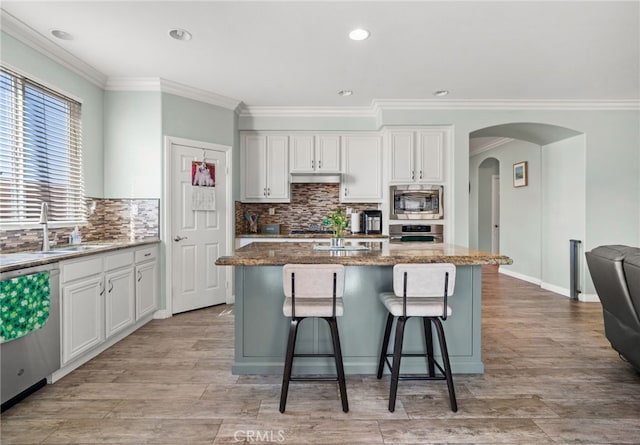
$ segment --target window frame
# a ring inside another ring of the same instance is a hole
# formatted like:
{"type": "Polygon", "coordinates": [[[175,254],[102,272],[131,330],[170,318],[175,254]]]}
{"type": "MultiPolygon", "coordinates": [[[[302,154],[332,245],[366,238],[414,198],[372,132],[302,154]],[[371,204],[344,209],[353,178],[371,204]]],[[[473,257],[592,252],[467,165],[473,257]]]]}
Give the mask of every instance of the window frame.
{"type": "MultiPolygon", "coordinates": [[[[72,195],[76,195],[71,200],[71,205],[65,205],[64,211],[74,213],[70,219],[61,219],[51,212],[51,200],[40,192],[34,196],[50,203],[49,213],[50,219],[48,224],[50,228],[86,225],[88,221],[88,213],[86,207],[87,197],[85,191],[84,171],[83,167],[82,114],[83,102],[78,97],[3,62],[0,65],[0,70],[20,82],[20,86],[14,89],[21,95],[16,102],[21,110],[19,117],[19,122],[15,127],[19,133],[21,142],[12,146],[13,151],[11,156],[15,156],[16,149],[23,150],[26,145],[25,140],[24,124],[26,119],[24,114],[25,102],[25,90],[29,88],[45,94],[50,101],[61,100],[69,106],[65,115],[67,119],[75,120],[68,133],[77,132],[69,137],[72,143],[61,144],[65,149],[66,156],[72,158],[65,165],[70,175],[75,168],[78,173],[79,179],[75,181],[71,180],[64,183],[63,188],[72,190],[72,195]],[[76,112],[70,109],[74,107],[78,108],[76,112]]],[[[0,231],[8,230],[40,228],[39,218],[33,216],[33,211],[22,220],[14,219],[0,219],[0,231]]],[[[31,186],[23,177],[17,194],[24,193],[31,186]]],[[[27,203],[23,204],[18,211],[29,213],[27,203]]],[[[55,157],[55,159],[64,159],[65,155],[55,157]]],[[[46,186],[48,195],[51,184],[46,186]]],[[[38,148],[47,146],[43,145],[38,148]]]]}

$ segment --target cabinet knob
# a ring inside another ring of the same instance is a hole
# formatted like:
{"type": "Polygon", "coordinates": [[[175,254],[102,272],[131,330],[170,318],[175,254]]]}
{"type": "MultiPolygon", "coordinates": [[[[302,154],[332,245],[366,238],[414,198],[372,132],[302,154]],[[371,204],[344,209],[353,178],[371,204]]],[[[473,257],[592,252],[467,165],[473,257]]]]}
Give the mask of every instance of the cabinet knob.
{"type": "Polygon", "coordinates": [[[322,167],[321,160],[319,160],[318,163],[318,169],[321,169],[322,167]]]}
{"type": "Polygon", "coordinates": [[[140,271],[138,271],[138,274],[137,281],[140,282],[142,278],[142,275],[140,271]]]}
{"type": "Polygon", "coordinates": [[[108,292],[111,293],[113,289],[114,285],[113,287],[113,282],[109,281],[110,286],[108,292]]]}
{"type": "Polygon", "coordinates": [[[315,167],[315,161],[313,160],[312,159],[311,164],[312,169],[316,168],[315,167]]]}
{"type": "Polygon", "coordinates": [[[267,188],[267,196],[270,196],[270,188],[267,188]]]}
{"type": "Polygon", "coordinates": [[[413,170],[411,174],[411,179],[414,180],[415,179],[415,175],[413,170]]]}
{"type": "Polygon", "coordinates": [[[422,170],[420,170],[419,175],[419,179],[423,179],[423,174],[422,170]]]}

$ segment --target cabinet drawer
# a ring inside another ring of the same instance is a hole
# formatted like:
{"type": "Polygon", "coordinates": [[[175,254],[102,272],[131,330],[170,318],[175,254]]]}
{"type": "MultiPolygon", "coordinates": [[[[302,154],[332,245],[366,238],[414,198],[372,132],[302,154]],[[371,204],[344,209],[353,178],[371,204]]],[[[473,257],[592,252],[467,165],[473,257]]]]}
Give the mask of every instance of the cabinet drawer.
{"type": "Polygon", "coordinates": [[[133,263],[133,251],[129,250],[111,254],[109,254],[104,257],[104,270],[106,271],[128,266],[131,266],[133,263]]]}
{"type": "Polygon", "coordinates": [[[136,250],[135,255],[135,263],[139,263],[145,261],[153,260],[157,258],[158,254],[158,249],[156,245],[152,247],[144,248],[136,250]]]}
{"type": "Polygon", "coordinates": [[[61,262],[61,282],[67,282],[101,273],[103,269],[102,256],[98,255],[93,256],[89,256],[78,261],[66,262],[61,262]]]}

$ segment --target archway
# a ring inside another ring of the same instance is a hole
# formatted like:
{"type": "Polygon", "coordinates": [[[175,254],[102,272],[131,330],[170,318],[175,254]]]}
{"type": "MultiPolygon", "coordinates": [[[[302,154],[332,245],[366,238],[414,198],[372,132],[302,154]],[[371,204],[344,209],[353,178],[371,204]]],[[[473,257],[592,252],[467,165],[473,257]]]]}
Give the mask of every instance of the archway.
{"type": "MultiPolygon", "coordinates": [[[[469,134],[470,140],[470,246],[490,251],[490,233],[488,219],[490,196],[487,178],[496,167],[501,178],[500,191],[501,223],[501,245],[500,252],[513,258],[515,264],[499,268],[503,273],[538,284],[544,288],[569,296],[569,239],[585,240],[586,224],[585,135],[572,129],[547,124],[523,122],[497,125],[477,130],[469,134]],[[513,165],[526,162],[528,175],[525,187],[513,182],[513,165]]],[[[579,264],[580,286],[583,290],[586,266],[583,261],[579,264]]]]}

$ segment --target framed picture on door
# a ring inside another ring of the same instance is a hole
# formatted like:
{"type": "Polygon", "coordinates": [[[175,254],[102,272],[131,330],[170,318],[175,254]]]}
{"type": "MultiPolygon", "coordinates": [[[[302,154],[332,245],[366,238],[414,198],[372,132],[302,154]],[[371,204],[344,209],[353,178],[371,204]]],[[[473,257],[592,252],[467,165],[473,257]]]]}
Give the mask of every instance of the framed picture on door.
{"type": "Polygon", "coordinates": [[[513,164],[513,187],[523,187],[528,185],[528,161],[523,161],[513,164]]]}

